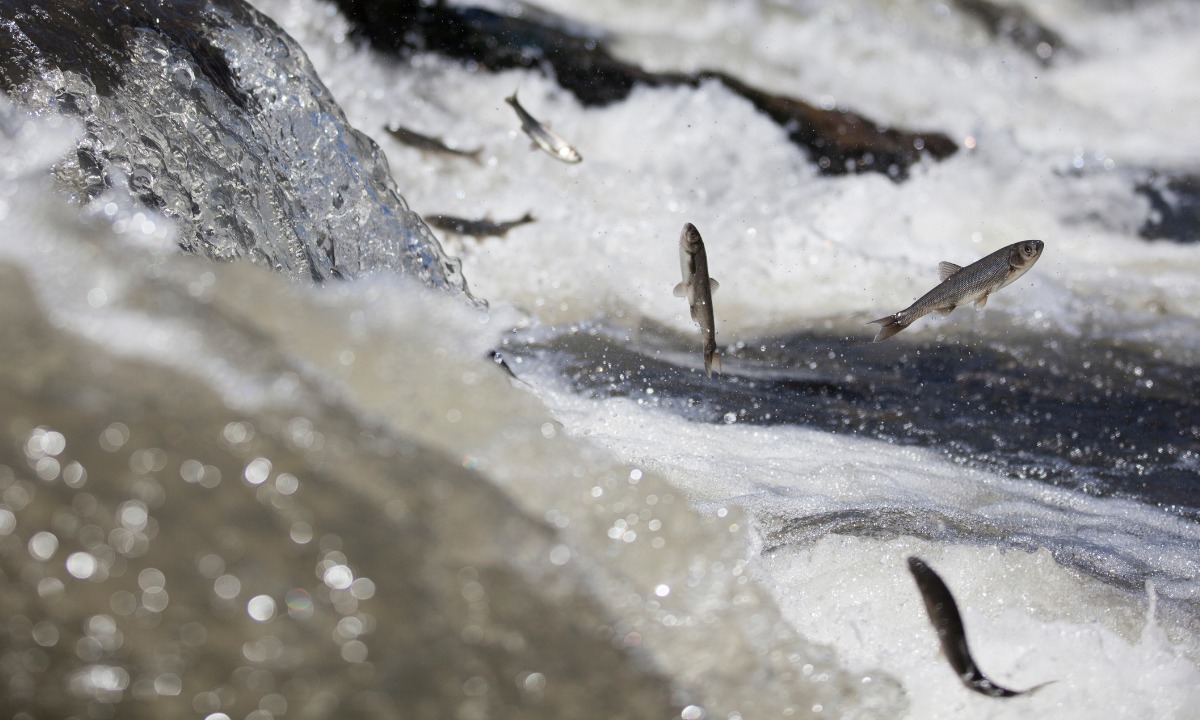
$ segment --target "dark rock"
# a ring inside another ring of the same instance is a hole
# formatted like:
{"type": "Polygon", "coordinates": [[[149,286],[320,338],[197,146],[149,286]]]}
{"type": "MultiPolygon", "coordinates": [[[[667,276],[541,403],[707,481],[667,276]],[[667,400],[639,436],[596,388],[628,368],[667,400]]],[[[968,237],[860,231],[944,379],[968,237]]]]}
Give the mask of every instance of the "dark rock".
{"type": "Polygon", "coordinates": [[[175,223],[181,248],[217,259],[248,258],[300,278],[320,281],[378,271],[401,271],[434,286],[466,291],[457,263],[445,255],[431,232],[396,192],[385,158],[369,138],[351,127],[297,44],[276,25],[242,0],[130,0],[118,4],[101,0],[0,0],[0,86],[14,102],[33,112],[60,112],[81,119],[84,130],[76,151],[54,168],[60,187],[82,204],[124,189],[175,223]]]}
{"type": "Polygon", "coordinates": [[[1153,172],[1146,179],[1135,184],[1135,192],[1145,197],[1151,205],[1151,213],[1138,232],[1144,239],[1163,239],[1185,243],[1200,242],[1200,175],[1188,174],[1173,174],[1153,172]]]}
{"type": "Polygon", "coordinates": [[[811,159],[826,174],[876,171],[900,180],[924,154],[938,160],[953,154],[958,148],[948,136],[935,132],[910,132],[884,127],[851,111],[823,110],[799,100],[762,91],[724,73],[655,73],[612,56],[599,35],[583,32],[565,19],[556,21],[546,13],[516,18],[479,8],[454,6],[441,2],[424,3],[417,0],[338,0],[337,4],[356,29],[376,49],[403,57],[429,51],[495,71],[519,68],[537,70],[553,78],[583,104],[596,107],[625,99],[635,86],[695,86],[705,79],[714,79],[745,98],[787,130],[792,141],[810,153],[811,159]]]}
{"type": "Polygon", "coordinates": [[[1043,66],[1049,66],[1054,60],[1074,51],[1059,34],[1042,23],[1024,6],[1013,4],[999,4],[989,0],[955,0],[957,7],[981,22],[992,37],[1004,38],[1039,61],[1043,66]]]}
{"type": "Polygon", "coordinates": [[[824,110],[799,100],[758,90],[724,73],[706,72],[700,77],[716,79],[733,91],[749,100],[761,111],[787,130],[790,138],[794,143],[807,149],[813,159],[824,172],[831,174],[865,171],[883,172],[893,177],[903,177],[911,165],[919,161],[923,152],[939,160],[957,152],[957,145],[942,133],[912,133],[891,128],[885,128],[854,112],[839,110],[824,110]]]}

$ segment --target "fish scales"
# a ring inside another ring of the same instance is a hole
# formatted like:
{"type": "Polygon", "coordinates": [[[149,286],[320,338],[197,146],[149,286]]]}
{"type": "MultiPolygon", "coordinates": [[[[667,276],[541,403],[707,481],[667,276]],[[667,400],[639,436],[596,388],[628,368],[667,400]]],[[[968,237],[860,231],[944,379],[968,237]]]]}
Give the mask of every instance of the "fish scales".
{"type": "Polygon", "coordinates": [[[1006,246],[963,268],[945,261],[938,266],[942,282],[907,308],[889,316],[870,322],[882,326],[875,338],[875,343],[888,338],[907,327],[922,316],[935,311],[946,315],[961,305],[974,301],[978,310],[985,306],[990,294],[1012,283],[1030,269],[1040,256],[1045,244],[1039,240],[1029,240],[1006,246]]]}

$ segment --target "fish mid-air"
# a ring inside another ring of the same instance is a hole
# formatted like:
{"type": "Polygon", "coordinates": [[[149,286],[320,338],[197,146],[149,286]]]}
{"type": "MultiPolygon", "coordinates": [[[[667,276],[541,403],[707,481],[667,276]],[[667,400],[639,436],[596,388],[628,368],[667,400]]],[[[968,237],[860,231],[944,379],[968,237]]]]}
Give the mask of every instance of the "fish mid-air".
{"type": "Polygon", "coordinates": [[[674,296],[687,298],[692,319],[700,325],[703,335],[703,353],[706,373],[710,378],[714,368],[721,373],[721,362],[717,349],[712,294],[720,285],[709,276],[707,256],[701,235],[692,223],[685,223],[680,235],[679,246],[682,281],[674,287],[674,296]]]}
{"type": "Polygon", "coordinates": [[[425,135],[398,125],[395,127],[385,126],[385,131],[396,140],[401,143],[422,151],[468,158],[479,164],[482,147],[471,150],[458,149],[449,146],[443,141],[437,138],[425,135]]]}
{"type": "Polygon", "coordinates": [[[531,115],[519,104],[515,93],[504,100],[511,105],[520,120],[522,129],[533,141],[540,148],[560,161],[568,163],[580,163],[582,158],[579,153],[562,137],[531,115]]]}
{"type": "Polygon", "coordinates": [[[1004,247],[965,267],[948,262],[939,263],[939,275],[941,283],[907,308],[897,313],[870,322],[881,326],[873,342],[885,340],[908,326],[933,310],[945,315],[962,305],[973,301],[977,310],[983,309],[990,294],[1015,281],[1031,268],[1041,255],[1044,245],[1041,240],[1027,240],[1004,247]]]}
{"type": "Polygon", "coordinates": [[[510,221],[498,222],[487,219],[474,220],[445,215],[430,215],[423,218],[427,224],[450,233],[475,237],[478,241],[481,237],[492,236],[503,237],[511,230],[522,225],[534,222],[535,218],[531,213],[527,212],[521,217],[510,221]]]}
{"type": "Polygon", "coordinates": [[[938,575],[922,560],[914,556],[907,559],[908,566],[922,595],[929,618],[938,635],[943,653],[965,686],[974,691],[992,697],[1011,697],[1031,693],[1049,683],[1045,683],[1023,691],[1015,691],[999,686],[982,674],[972,658],[966,641],[965,630],[957,605],[949,589],[938,575]]]}

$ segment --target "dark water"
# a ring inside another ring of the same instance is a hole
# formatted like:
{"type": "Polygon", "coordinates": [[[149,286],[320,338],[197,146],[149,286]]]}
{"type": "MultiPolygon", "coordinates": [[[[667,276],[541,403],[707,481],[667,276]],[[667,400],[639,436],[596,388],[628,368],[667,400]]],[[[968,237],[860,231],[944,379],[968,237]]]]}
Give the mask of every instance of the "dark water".
{"type": "Polygon", "coordinates": [[[505,350],[519,375],[524,364],[550,365],[567,388],[594,398],[627,397],[697,422],[797,425],[935,449],[957,463],[1099,495],[1133,498],[1200,521],[1200,382],[1193,368],[1167,360],[1152,348],[1111,339],[1094,340],[1015,333],[1000,339],[965,337],[902,340],[876,344],[828,332],[804,332],[737,344],[724,355],[725,374],[706,377],[699,365],[698,339],[651,327],[630,337],[600,326],[533,340],[513,339],[505,350]]]}

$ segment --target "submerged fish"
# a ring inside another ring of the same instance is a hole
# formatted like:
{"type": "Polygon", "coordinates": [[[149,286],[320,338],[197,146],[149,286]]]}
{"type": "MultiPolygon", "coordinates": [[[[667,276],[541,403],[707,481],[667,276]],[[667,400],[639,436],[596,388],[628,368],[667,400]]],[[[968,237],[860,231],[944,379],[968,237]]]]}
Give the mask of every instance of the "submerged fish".
{"type": "Polygon", "coordinates": [[[476,220],[465,219],[447,215],[431,215],[423,217],[426,223],[442,230],[460,235],[469,235],[478,239],[485,236],[504,236],[511,230],[519,226],[534,222],[535,218],[531,213],[527,212],[521,218],[504,222],[496,222],[488,219],[476,220]]]}
{"type": "Polygon", "coordinates": [[[698,230],[690,223],[685,223],[680,236],[680,257],[682,281],[674,287],[674,296],[687,298],[692,319],[700,324],[703,335],[703,352],[706,372],[710,378],[714,368],[721,373],[721,364],[715,337],[715,322],[712,301],[712,292],[718,289],[719,285],[715,279],[710,278],[705,248],[698,230]]]}
{"type": "Polygon", "coordinates": [[[962,682],[973,691],[993,697],[1013,697],[1033,692],[1047,683],[1022,691],[1015,691],[997,685],[983,674],[975,664],[970,654],[961,617],[955,601],[948,588],[939,576],[922,560],[914,556],[908,558],[908,565],[921,593],[931,622],[937,632],[943,653],[962,682]]]}
{"type": "Polygon", "coordinates": [[[386,132],[399,142],[419,150],[456,156],[470,159],[478,163],[483,149],[482,147],[471,150],[465,150],[453,148],[447,145],[440,139],[422,134],[400,126],[394,128],[385,126],[386,132]]]}
{"type": "Polygon", "coordinates": [[[567,141],[544,124],[533,117],[520,105],[515,92],[512,96],[505,98],[506,102],[512,106],[521,122],[522,130],[533,140],[536,145],[555,158],[567,163],[579,163],[582,159],[580,155],[567,141]]]}
{"type": "Polygon", "coordinates": [[[1030,269],[1040,256],[1044,246],[1041,240],[1028,240],[1004,247],[965,267],[948,262],[939,263],[939,276],[942,282],[909,307],[893,315],[871,321],[882,326],[873,341],[878,342],[888,338],[902,330],[921,317],[933,311],[946,315],[962,304],[974,302],[977,310],[983,309],[990,294],[1013,282],[1030,269]]]}

